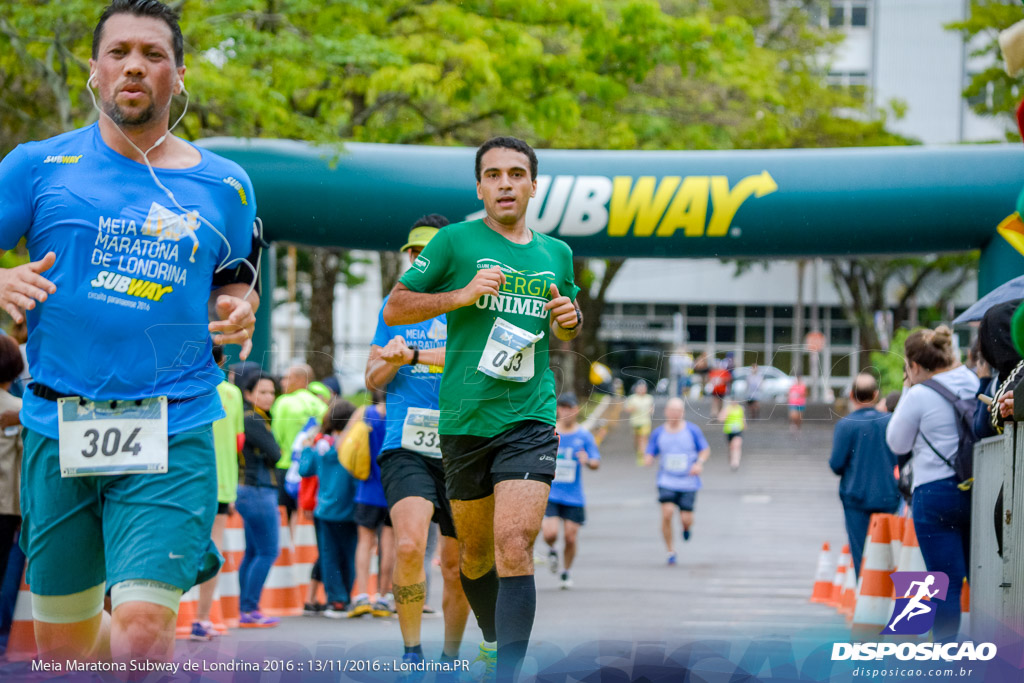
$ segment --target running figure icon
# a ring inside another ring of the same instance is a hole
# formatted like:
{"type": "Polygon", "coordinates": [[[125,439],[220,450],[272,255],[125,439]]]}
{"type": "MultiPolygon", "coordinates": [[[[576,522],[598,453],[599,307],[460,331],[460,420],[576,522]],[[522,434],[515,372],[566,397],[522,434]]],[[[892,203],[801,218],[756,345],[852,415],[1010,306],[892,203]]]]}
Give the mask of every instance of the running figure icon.
{"type": "Polygon", "coordinates": [[[895,625],[905,616],[908,621],[914,617],[932,612],[932,606],[923,603],[924,598],[933,598],[941,591],[937,588],[933,591],[928,590],[935,582],[935,576],[930,574],[924,580],[911,582],[903,598],[910,598],[902,612],[889,624],[888,629],[893,631],[895,625]],[[915,591],[916,586],[916,594],[911,598],[911,593],[915,591]]]}

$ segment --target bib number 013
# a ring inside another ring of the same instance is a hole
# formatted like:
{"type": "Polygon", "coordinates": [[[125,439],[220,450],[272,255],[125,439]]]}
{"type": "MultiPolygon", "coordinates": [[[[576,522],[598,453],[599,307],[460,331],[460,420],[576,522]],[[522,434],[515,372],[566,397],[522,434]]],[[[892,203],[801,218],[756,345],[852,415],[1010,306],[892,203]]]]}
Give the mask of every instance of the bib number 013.
{"type": "Polygon", "coordinates": [[[102,476],[167,472],[168,457],[167,406],[166,396],[138,401],[88,401],[77,398],[58,399],[59,459],[62,477],[102,476]]]}

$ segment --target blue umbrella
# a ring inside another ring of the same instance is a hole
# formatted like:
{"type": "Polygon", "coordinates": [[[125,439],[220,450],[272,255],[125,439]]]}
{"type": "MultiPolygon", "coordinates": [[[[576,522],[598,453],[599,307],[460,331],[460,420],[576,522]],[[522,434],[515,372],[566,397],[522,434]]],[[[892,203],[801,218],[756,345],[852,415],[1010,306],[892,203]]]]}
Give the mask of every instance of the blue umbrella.
{"type": "Polygon", "coordinates": [[[1024,299],[1024,276],[1019,276],[1008,281],[985,295],[955,319],[952,323],[959,324],[980,321],[988,310],[998,304],[1019,299],[1024,299]]]}

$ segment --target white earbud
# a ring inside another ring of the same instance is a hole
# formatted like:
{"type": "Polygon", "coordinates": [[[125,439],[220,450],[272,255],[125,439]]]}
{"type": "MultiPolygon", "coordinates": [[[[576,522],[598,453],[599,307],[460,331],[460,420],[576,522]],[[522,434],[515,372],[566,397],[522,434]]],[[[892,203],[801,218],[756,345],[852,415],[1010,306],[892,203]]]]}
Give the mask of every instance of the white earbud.
{"type": "Polygon", "coordinates": [[[87,83],[87,87],[94,87],[96,86],[95,79],[95,73],[91,73],[88,79],[87,83]]]}

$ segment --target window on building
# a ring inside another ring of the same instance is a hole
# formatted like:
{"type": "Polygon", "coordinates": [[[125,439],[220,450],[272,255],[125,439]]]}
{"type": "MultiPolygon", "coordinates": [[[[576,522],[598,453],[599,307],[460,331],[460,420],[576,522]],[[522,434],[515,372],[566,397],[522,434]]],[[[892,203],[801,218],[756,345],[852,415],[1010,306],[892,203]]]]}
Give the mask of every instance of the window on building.
{"type": "Polygon", "coordinates": [[[767,313],[765,306],[744,306],[744,314],[747,319],[760,318],[764,318],[767,313]]]}
{"type": "Polygon", "coordinates": [[[743,353],[742,363],[745,367],[755,363],[763,366],[763,353],[757,351],[745,350],[743,353]]]}
{"type": "Polygon", "coordinates": [[[867,3],[852,2],[850,6],[850,25],[853,27],[867,27],[868,23],[868,10],[867,3]]]}
{"type": "Polygon", "coordinates": [[[852,96],[859,100],[865,100],[869,84],[869,78],[867,72],[859,71],[833,71],[828,74],[826,80],[831,87],[841,90],[846,90],[852,96]]]}
{"type": "Polygon", "coordinates": [[[744,344],[756,344],[765,342],[765,329],[764,325],[745,325],[744,330],[744,344]]]}
{"type": "Polygon", "coordinates": [[[605,303],[603,311],[603,314],[608,315],[616,315],[618,311],[617,310],[617,305],[613,303],[605,303]]]}
{"type": "Polygon", "coordinates": [[[688,304],[686,308],[686,315],[690,317],[707,317],[708,313],[708,306],[704,305],[698,305],[688,304]]]}
{"type": "Polygon", "coordinates": [[[839,324],[833,323],[831,331],[831,343],[834,344],[848,345],[853,343],[853,330],[852,326],[845,324],[839,324]]]}
{"type": "Polygon", "coordinates": [[[715,325],[716,343],[731,343],[736,341],[736,326],[732,324],[715,325]]]}
{"type": "Polygon", "coordinates": [[[716,317],[736,317],[738,313],[738,309],[737,306],[729,305],[717,305],[715,311],[716,309],[716,317]]]}
{"type": "Polygon", "coordinates": [[[689,324],[687,327],[687,336],[689,342],[708,342],[708,327],[704,324],[689,324]]]}
{"type": "Polygon", "coordinates": [[[852,367],[851,360],[851,354],[844,354],[846,355],[833,356],[833,362],[831,372],[830,374],[834,377],[846,377],[850,376],[852,367]]]}
{"type": "Polygon", "coordinates": [[[777,325],[773,327],[773,341],[777,344],[789,344],[793,343],[793,330],[792,326],[786,325],[777,325]]]}
{"type": "Polygon", "coordinates": [[[845,26],[845,3],[839,2],[833,2],[829,14],[829,26],[832,28],[840,28],[845,26]]]}
{"type": "Polygon", "coordinates": [[[622,311],[624,315],[641,316],[647,316],[647,304],[641,303],[622,303],[622,311]]]}
{"type": "Polygon", "coordinates": [[[680,308],[678,305],[664,304],[654,304],[654,316],[665,316],[672,317],[675,313],[680,312],[680,308]]]}

